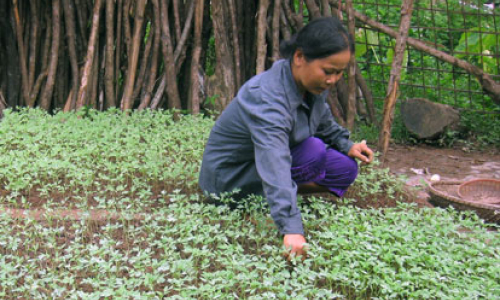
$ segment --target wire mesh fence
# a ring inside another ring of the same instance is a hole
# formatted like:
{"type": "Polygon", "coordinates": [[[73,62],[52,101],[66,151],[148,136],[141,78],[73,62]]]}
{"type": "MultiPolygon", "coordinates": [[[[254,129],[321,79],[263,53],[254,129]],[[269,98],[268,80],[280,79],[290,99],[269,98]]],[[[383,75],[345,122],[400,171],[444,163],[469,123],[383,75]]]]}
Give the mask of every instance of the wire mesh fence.
{"type": "MultiPolygon", "coordinates": [[[[432,47],[466,61],[480,68],[497,81],[500,80],[500,0],[471,0],[467,1],[449,0],[415,0],[409,36],[422,41],[432,47]]],[[[433,101],[472,110],[484,110],[495,106],[490,98],[483,93],[481,86],[475,77],[463,70],[426,53],[407,46],[404,59],[400,85],[402,98],[426,98],[433,101]]],[[[389,78],[395,40],[360,21],[357,25],[356,40],[356,56],[363,74],[373,92],[374,98],[385,98],[389,78]]],[[[395,30],[399,28],[401,0],[354,0],[354,8],[363,14],[395,30]]]]}

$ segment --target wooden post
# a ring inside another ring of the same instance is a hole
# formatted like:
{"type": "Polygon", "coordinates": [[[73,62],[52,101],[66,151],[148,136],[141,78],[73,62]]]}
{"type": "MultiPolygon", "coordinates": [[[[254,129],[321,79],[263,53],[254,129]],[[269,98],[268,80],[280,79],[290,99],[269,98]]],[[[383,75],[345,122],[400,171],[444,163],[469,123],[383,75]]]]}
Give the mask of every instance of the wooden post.
{"type": "Polygon", "coordinates": [[[388,148],[391,135],[391,129],[398,88],[400,79],[401,68],[407,41],[413,7],[413,0],[404,0],[401,9],[401,18],[399,30],[396,41],[395,50],[395,55],[393,59],[387,93],[384,104],[382,127],[380,132],[378,148],[382,153],[382,162],[384,162],[386,153],[388,148]]]}
{"type": "MultiPolygon", "coordinates": [[[[348,68],[348,98],[347,109],[345,115],[347,128],[352,131],[354,129],[354,125],[356,113],[356,82],[355,78],[356,72],[356,62],[355,55],[351,55],[351,56],[348,68]]],[[[346,3],[347,7],[348,19],[348,31],[350,35],[354,38],[355,34],[355,22],[353,5],[352,0],[347,0],[346,3]]]]}

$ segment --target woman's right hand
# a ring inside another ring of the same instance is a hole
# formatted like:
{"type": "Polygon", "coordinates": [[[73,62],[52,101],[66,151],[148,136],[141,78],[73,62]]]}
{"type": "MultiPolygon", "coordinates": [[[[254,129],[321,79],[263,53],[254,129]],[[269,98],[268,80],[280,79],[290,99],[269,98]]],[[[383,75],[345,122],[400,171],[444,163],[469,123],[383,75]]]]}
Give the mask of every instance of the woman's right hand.
{"type": "Polygon", "coordinates": [[[288,259],[286,260],[290,260],[292,255],[298,256],[302,256],[303,261],[306,257],[307,253],[306,252],[306,241],[303,235],[299,234],[286,234],[285,233],[283,242],[286,249],[286,253],[284,253],[284,256],[288,259]]]}

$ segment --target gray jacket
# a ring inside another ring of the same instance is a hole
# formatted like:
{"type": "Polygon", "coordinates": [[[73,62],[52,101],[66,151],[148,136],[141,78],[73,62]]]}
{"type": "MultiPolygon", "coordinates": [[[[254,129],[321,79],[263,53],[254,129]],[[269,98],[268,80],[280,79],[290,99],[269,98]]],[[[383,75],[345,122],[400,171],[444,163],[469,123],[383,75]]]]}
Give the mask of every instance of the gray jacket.
{"type": "Polygon", "coordinates": [[[212,129],[205,150],[199,178],[199,185],[203,191],[216,194],[231,191],[237,188],[241,190],[240,195],[256,194],[265,196],[269,204],[272,217],[281,234],[304,234],[300,211],[297,206],[297,187],[291,176],[291,158],[290,149],[307,138],[313,136],[320,138],[328,145],[346,154],[353,144],[349,139],[349,132],[336,123],[326,102],[327,92],[313,96],[312,107],[308,107],[299,91],[293,78],[289,60],[279,60],[268,70],[252,78],[243,85],[236,96],[223,112],[212,129]]]}

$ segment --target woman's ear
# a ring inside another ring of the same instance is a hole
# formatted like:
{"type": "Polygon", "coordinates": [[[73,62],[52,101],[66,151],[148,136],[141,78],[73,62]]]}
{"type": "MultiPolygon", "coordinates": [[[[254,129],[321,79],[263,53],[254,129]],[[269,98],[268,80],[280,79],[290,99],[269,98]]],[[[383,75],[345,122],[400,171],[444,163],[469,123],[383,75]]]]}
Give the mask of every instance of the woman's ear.
{"type": "Polygon", "coordinates": [[[305,61],[305,57],[303,52],[301,49],[297,49],[294,53],[293,58],[293,62],[295,66],[299,67],[303,65],[305,61]]]}

